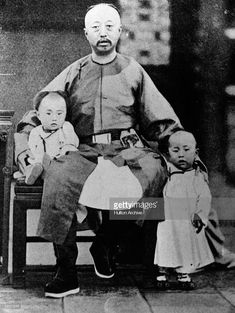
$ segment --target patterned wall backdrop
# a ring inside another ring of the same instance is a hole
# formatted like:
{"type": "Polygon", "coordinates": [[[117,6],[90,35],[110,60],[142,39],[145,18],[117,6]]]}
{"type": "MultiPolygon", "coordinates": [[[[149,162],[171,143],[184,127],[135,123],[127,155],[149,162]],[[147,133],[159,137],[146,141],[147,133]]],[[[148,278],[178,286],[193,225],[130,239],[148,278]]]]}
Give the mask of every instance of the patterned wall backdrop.
{"type": "Polygon", "coordinates": [[[121,53],[127,54],[132,56],[139,62],[144,65],[150,64],[157,65],[169,63],[170,47],[170,33],[169,28],[170,24],[169,11],[169,5],[168,0],[119,0],[121,10],[123,29],[119,49],[121,53]]]}

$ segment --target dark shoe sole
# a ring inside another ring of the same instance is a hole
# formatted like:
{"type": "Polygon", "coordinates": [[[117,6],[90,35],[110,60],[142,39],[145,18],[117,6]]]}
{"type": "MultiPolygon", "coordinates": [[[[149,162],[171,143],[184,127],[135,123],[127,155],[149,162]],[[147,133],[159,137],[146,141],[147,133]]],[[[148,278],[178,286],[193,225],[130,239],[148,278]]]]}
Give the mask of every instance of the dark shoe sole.
{"type": "Polygon", "coordinates": [[[61,293],[59,293],[45,292],[45,297],[58,298],[60,298],[65,297],[69,295],[73,295],[79,293],[80,289],[79,286],[78,288],[69,290],[61,293]]]}
{"type": "Polygon", "coordinates": [[[99,273],[95,265],[95,264],[94,262],[94,267],[95,273],[98,277],[106,279],[110,279],[110,278],[114,277],[115,273],[113,273],[109,275],[107,275],[99,273]]]}
{"type": "Polygon", "coordinates": [[[162,291],[167,290],[183,290],[187,291],[193,290],[197,288],[197,286],[193,281],[184,283],[175,281],[161,282],[163,281],[157,281],[156,280],[155,285],[157,289],[162,291]]]}
{"type": "Polygon", "coordinates": [[[156,280],[155,284],[157,288],[157,289],[162,290],[166,290],[170,288],[170,283],[167,281],[160,281],[156,280]]]}
{"type": "Polygon", "coordinates": [[[98,277],[106,279],[109,279],[113,277],[115,273],[111,271],[107,274],[101,273],[97,270],[97,268],[95,264],[96,259],[97,249],[94,248],[94,242],[93,244],[90,248],[90,252],[92,256],[93,260],[94,264],[93,262],[95,273],[98,277]]]}

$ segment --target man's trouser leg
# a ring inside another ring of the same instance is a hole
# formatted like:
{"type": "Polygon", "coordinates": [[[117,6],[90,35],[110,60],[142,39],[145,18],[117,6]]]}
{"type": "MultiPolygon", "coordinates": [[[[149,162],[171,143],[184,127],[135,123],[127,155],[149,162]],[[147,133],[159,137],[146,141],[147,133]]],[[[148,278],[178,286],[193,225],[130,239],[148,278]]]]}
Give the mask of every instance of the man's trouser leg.
{"type": "Polygon", "coordinates": [[[114,238],[113,233],[110,228],[109,219],[109,211],[102,211],[102,222],[98,230],[94,231],[96,235],[92,244],[90,248],[90,251],[94,261],[94,266],[96,275],[102,278],[112,278],[114,275],[113,262],[113,258],[112,260],[113,255],[112,251],[114,244],[114,238]]]}
{"type": "Polygon", "coordinates": [[[62,245],[54,244],[55,254],[56,258],[57,270],[56,277],[58,277],[62,279],[69,279],[69,277],[74,278],[75,275],[76,277],[76,261],[78,254],[78,250],[76,242],[76,238],[77,222],[76,216],[75,214],[70,228],[67,236],[64,243],[62,245]]]}
{"type": "Polygon", "coordinates": [[[96,236],[90,250],[94,261],[95,271],[98,276],[102,278],[110,278],[114,276],[115,266],[114,261],[114,257],[116,250],[118,244],[120,239],[126,237],[127,240],[128,235],[133,232],[134,234],[139,227],[134,221],[128,220],[110,220],[110,212],[103,210],[102,213],[102,223],[99,228],[96,232],[96,236]]]}
{"type": "Polygon", "coordinates": [[[54,244],[55,254],[57,261],[57,272],[55,276],[52,281],[46,284],[45,289],[45,297],[61,298],[69,295],[78,293],[80,289],[79,290],[76,268],[76,261],[78,253],[76,242],[76,226],[77,221],[76,219],[76,214],[73,219],[72,224],[69,231],[67,236],[65,242],[61,245],[54,244]]]}

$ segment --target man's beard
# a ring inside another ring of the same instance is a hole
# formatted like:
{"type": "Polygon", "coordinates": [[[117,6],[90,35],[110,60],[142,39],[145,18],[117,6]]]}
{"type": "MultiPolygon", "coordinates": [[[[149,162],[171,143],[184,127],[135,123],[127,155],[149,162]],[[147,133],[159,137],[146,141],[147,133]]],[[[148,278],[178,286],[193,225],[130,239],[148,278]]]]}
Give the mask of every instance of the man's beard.
{"type": "Polygon", "coordinates": [[[101,56],[105,56],[111,54],[115,49],[115,47],[114,46],[110,48],[111,47],[107,46],[107,49],[99,49],[98,45],[94,46],[96,47],[93,47],[94,50],[97,55],[101,56]]]}

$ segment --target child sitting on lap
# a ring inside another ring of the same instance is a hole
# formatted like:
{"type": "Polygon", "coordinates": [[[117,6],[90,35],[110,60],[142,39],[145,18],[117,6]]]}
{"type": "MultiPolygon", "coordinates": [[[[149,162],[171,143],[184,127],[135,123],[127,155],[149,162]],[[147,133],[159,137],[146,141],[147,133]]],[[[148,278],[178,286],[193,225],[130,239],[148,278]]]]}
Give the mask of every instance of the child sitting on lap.
{"type": "Polygon", "coordinates": [[[173,269],[176,274],[179,283],[191,283],[190,273],[197,268],[203,267],[215,261],[205,236],[204,228],[207,224],[208,216],[211,204],[211,195],[207,181],[207,174],[200,169],[196,161],[197,155],[196,140],[192,134],[183,130],[172,133],[168,141],[166,156],[169,174],[168,180],[163,191],[164,199],[165,221],[159,223],[157,231],[157,242],[155,251],[154,264],[157,264],[159,268],[159,273],[156,278],[158,282],[167,282],[168,279],[169,269],[173,269]]]}
{"type": "Polygon", "coordinates": [[[25,175],[25,183],[29,185],[34,184],[37,179],[43,172],[42,160],[46,152],[51,158],[57,158],[65,154],[69,151],[76,151],[79,144],[79,140],[71,123],[65,121],[67,111],[66,104],[66,94],[61,91],[41,91],[36,97],[34,101],[34,107],[37,112],[37,116],[41,123],[41,124],[33,129],[30,133],[28,143],[29,148],[34,158],[28,158],[27,160],[29,164],[26,168],[25,175]]]}

